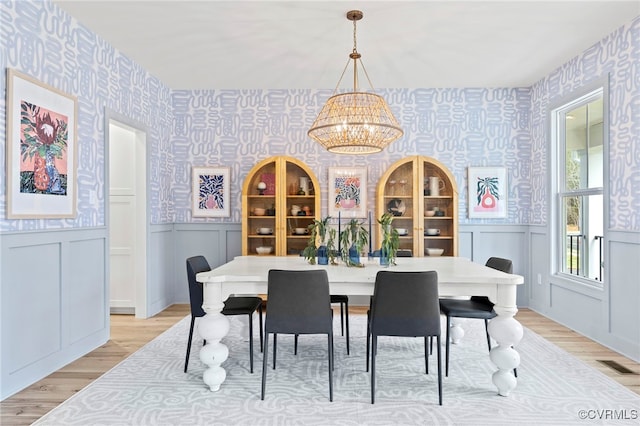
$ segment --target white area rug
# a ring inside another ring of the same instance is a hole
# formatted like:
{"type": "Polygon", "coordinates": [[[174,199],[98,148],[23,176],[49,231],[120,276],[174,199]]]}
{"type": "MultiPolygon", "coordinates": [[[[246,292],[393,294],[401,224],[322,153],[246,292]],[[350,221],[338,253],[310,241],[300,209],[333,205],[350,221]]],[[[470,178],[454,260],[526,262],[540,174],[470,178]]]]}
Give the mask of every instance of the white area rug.
{"type": "Polygon", "coordinates": [[[201,379],[205,366],[198,358],[202,340],[195,336],[188,374],[182,373],[189,321],[187,317],[35,423],[39,425],[367,425],[548,425],[638,424],[640,397],[526,328],[518,350],[522,354],[517,387],[509,397],[498,396],[490,376],[495,369],[488,357],[482,320],[467,320],[464,324],[466,335],[462,343],[451,347],[450,376],[443,379],[443,406],[438,406],[436,356],[430,356],[430,375],[424,375],[422,338],[380,338],[377,365],[376,404],[370,404],[370,375],[365,372],[365,316],[351,315],[351,355],[347,357],[344,338],[340,336],[339,315],[335,319],[336,367],[334,377],[334,402],[329,402],[326,363],[326,339],[315,336],[301,336],[298,356],[293,357],[293,337],[278,336],[278,370],[268,369],[266,399],[260,400],[262,361],[257,337],[254,375],[249,373],[248,343],[239,336],[243,318],[231,318],[231,330],[224,342],[229,346],[231,359],[224,362],[228,377],[219,392],[210,392],[201,379]]]}

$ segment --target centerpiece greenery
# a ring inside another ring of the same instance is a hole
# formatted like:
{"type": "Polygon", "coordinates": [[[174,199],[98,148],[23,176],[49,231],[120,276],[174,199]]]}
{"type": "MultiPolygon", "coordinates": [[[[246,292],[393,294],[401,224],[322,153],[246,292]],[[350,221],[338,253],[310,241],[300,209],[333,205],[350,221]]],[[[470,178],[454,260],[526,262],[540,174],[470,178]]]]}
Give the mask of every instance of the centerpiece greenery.
{"type": "Polygon", "coordinates": [[[382,215],[378,221],[382,228],[382,237],[380,253],[380,263],[382,264],[395,265],[396,254],[399,247],[399,236],[397,230],[391,226],[394,216],[390,213],[387,212],[382,215]]]}
{"type": "Polygon", "coordinates": [[[360,261],[360,254],[368,242],[369,236],[368,232],[364,226],[364,222],[361,222],[354,218],[350,220],[346,227],[340,234],[341,252],[341,257],[347,266],[364,266],[360,261]]]}
{"type": "MultiPolygon", "coordinates": [[[[316,257],[321,258],[326,257],[329,264],[337,264],[336,260],[335,240],[336,230],[328,227],[329,221],[332,217],[328,216],[320,220],[314,219],[313,221],[308,227],[310,235],[307,245],[302,253],[306,260],[311,264],[316,264],[316,257]]],[[[320,259],[318,263],[323,264],[322,259],[320,259]]]]}

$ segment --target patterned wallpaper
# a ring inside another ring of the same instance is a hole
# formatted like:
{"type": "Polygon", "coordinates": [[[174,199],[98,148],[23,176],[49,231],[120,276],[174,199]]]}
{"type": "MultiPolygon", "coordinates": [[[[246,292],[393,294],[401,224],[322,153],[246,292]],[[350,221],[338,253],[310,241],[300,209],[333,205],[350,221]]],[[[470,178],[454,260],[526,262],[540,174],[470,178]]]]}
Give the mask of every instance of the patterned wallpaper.
{"type": "MultiPolygon", "coordinates": [[[[460,223],[546,224],[546,167],[547,151],[546,106],[556,98],[605,72],[612,71],[611,108],[612,135],[611,162],[612,228],[640,231],[639,117],[639,19],[613,33],[530,88],[392,89],[378,91],[386,98],[401,123],[406,134],[383,153],[367,156],[343,156],[328,154],[305,134],[330,92],[315,90],[172,90],[49,2],[5,1],[0,2],[1,68],[11,67],[79,97],[78,138],[78,218],[57,220],[6,220],[5,184],[0,185],[0,232],[104,226],[104,190],[105,147],[104,142],[104,108],[111,109],[147,126],[149,144],[152,224],[215,221],[240,222],[242,180],[257,161],[273,155],[288,155],[301,159],[314,170],[322,185],[324,214],[326,214],[326,180],[329,166],[367,166],[369,178],[369,210],[374,210],[374,187],[387,166],[401,158],[416,154],[434,157],[449,167],[455,177],[460,195],[460,223]],[[466,170],[470,166],[507,166],[509,187],[508,217],[504,219],[467,219],[466,170]],[[223,219],[190,218],[190,182],[191,166],[215,165],[231,167],[232,217],[223,219]]],[[[0,157],[4,164],[5,146],[4,134],[5,104],[4,95],[0,103],[1,136],[0,157]]],[[[0,76],[0,89],[4,94],[6,79],[0,76]]]]}
{"type": "Polygon", "coordinates": [[[636,17],[631,22],[612,33],[532,86],[531,159],[532,163],[531,224],[543,224],[547,223],[547,173],[549,141],[548,116],[547,110],[550,104],[574,90],[608,74],[610,79],[610,162],[609,202],[610,210],[609,228],[616,230],[640,231],[640,17],[636,17]]]}
{"type": "Polygon", "coordinates": [[[528,223],[530,196],[530,89],[399,89],[378,91],[388,101],[406,134],[382,153],[368,156],[350,156],[329,154],[305,134],[316,117],[323,103],[332,93],[327,91],[289,90],[253,91],[173,91],[175,177],[173,191],[177,223],[207,220],[190,218],[190,166],[227,165],[232,166],[232,217],[227,221],[240,222],[240,205],[242,184],[248,172],[259,160],[276,155],[288,155],[302,160],[313,169],[322,187],[323,215],[327,214],[326,187],[329,166],[366,166],[368,170],[368,210],[375,211],[375,188],[380,177],[389,165],[406,156],[418,154],[436,158],[447,166],[455,176],[460,194],[459,214],[461,223],[466,223],[466,171],[468,166],[506,166],[509,171],[509,210],[507,219],[489,221],[493,223],[528,223]]]}
{"type": "Polygon", "coordinates": [[[2,53],[2,74],[0,88],[3,94],[0,109],[2,124],[0,153],[2,164],[5,164],[5,113],[6,67],[13,68],[78,98],[77,177],[78,186],[77,217],[73,219],[6,220],[6,199],[5,170],[0,188],[0,231],[23,231],[104,226],[105,222],[105,121],[105,107],[128,117],[147,127],[150,157],[150,198],[153,223],[172,222],[173,216],[170,192],[174,157],[171,152],[171,109],[169,89],[157,79],[48,1],[40,2],[2,0],[0,4],[0,46],[2,53]]]}

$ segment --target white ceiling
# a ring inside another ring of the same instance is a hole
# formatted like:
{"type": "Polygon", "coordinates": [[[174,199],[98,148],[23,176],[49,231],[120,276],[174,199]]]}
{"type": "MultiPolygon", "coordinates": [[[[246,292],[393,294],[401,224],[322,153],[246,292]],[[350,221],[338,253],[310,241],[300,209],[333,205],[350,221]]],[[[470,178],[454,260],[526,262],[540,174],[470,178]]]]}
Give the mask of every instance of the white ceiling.
{"type": "MultiPolygon", "coordinates": [[[[443,0],[403,1],[350,0],[316,1],[301,0],[293,1],[144,0],[140,1],[105,0],[53,0],[59,6],[173,89],[334,89],[353,47],[353,24],[345,17],[347,10],[358,9],[364,11],[364,17],[357,25],[358,51],[375,88],[462,87],[527,87],[640,14],[640,0],[606,1],[518,1],[443,0]]],[[[351,87],[353,78],[346,75],[340,87],[351,87]]]]}

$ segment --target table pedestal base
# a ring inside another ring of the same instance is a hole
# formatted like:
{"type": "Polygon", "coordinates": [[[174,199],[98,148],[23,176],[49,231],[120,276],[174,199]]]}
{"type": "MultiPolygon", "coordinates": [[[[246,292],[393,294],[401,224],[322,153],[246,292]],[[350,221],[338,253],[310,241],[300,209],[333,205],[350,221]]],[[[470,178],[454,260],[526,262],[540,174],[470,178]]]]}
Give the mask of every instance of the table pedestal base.
{"type": "Polygon", "coordinates": [[[513,371],[520,363],[520,355],[513,347],[517,345],[523,337],[523,326],[513,317],[517,312],[516,306],[506,306],[495,304],[494,309],[498,315],[489,322],[488,329],[490,335],[498,344],[490,350],[490,360],[500,369],[492,375],[492,380],[494,384],[498,389],[499,396],[509,396],[510,392],[517,386],[517,379],[514,375],[513,371]]]}
{"type": "Polygon", "coordinates": [[[200,319],[198,329],[198,333],[207,342],[200,352],[200,359],[208,368],[203,375],[203,379],[205,383],[209,387],[211,391],[217,391],[226,378],[226,372],[221,365],[228,357],[229,353],[227,346],[221,343],[221,339],[227,335],[229,330],[229,321],[225,316],[220,313],[215,313],[211,314],[207,314],[200,319]]]}

